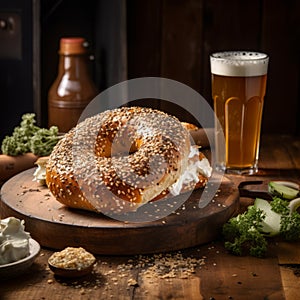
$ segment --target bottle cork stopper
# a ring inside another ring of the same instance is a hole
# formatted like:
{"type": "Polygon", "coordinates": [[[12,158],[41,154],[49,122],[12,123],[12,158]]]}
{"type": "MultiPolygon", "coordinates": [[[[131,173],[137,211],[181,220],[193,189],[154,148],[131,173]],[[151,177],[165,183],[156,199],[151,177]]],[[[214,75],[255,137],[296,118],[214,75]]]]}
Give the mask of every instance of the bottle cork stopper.
{"type": "Polygon", "coordinates": [[[62,54],[68,55],[73,54],[82,54],[86,53],[86,48],[84,47],[85,39],[81,37],[65,37],[60,39],[60,49],[59,53],[62,54]]]}

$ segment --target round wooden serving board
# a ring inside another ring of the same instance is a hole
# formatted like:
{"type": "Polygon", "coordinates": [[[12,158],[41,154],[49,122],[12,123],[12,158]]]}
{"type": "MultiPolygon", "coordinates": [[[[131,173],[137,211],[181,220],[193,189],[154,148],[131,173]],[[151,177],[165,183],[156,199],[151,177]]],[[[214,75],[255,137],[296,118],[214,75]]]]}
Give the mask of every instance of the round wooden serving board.
{"type": "Polygon", "coordinates": [[[67,208],[54,199],[47,187],[41,186],[33,180],[34,168],[25,171],[13,177],[4,184],[1,190],[1,218],[14,216],[25,221],[25,230],[30,232],[32,238],[38,241],[42,246],[60,250],[68,246],[77,247],[81,246],[95,254],[119,255],[153,253],[177,250],[209,242],[217,237],[223,224],[235,213],[239,205],[239,193],[230,180],[224,177],[218,193],[210,203],[203,208],[199,208],[199,201],[202,190],[194,191],[184,205],[166,217],[150,222],[126,222],[115,220],[104,215],[86,211],[67,208]]]}

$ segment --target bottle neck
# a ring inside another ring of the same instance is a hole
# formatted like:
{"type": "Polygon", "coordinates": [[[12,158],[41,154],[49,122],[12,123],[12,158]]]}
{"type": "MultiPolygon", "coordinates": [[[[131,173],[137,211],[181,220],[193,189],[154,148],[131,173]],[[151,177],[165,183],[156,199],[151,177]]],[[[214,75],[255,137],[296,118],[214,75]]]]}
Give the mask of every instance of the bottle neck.
{"type": "Polygon", "coordinates": [[[66,74],[70,76],[70,78],[77,79],[82,78],[82,76],[87,76],[89,79],[89,74],[87,64],[87,59],[86,55],[82,54],[83,55],[68,55],[60,54],[59,63],[59,75],[66,75],[66,74]]]}

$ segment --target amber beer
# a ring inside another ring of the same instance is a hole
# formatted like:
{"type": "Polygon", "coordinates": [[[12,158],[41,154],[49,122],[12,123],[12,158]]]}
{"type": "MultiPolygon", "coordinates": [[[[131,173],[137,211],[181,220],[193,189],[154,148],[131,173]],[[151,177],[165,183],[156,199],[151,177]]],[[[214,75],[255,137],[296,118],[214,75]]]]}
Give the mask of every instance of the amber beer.
{"type": "Polygon", "coordinates": [[[224,170],[228,173],[246,174],[251,174],[257,172],[257,166],[259,150],[261,123],[264,99],[266,88],[268,62],[269,58],[266,54],[253,52],[222,52],[212,54],[210,58],[212,78],[212,95],[214,102],[214,108],[216,116],[219,122],[215,122],[216,154],[216,167],[224,170]],[[225,140],[225,147],[221,147],[220,143],[225,140]]]}

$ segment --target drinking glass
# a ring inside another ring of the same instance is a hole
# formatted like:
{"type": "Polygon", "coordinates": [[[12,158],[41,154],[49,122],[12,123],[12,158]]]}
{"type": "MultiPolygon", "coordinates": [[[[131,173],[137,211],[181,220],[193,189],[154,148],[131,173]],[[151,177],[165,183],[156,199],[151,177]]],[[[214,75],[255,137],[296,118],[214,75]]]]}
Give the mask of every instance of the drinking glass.
{"type": "Polygon", "coordinates": [[[258,169],[257,164],[258,163],[262,113],[266,88],[268,64],[269,60],[268,55],[264,53],[244,51],[226,51],[211,54],[210,59],[212,82],[212,93],[215,115],[219,122],[215,122],[215,138],[216,168],[228,173],[241,174],[251,174],[256,173],[258,169]],[[219,144],[223,141],[223,147],[219,144]],[[224,147],[224,138],[225,140],[225,150],[224,147]]]}

